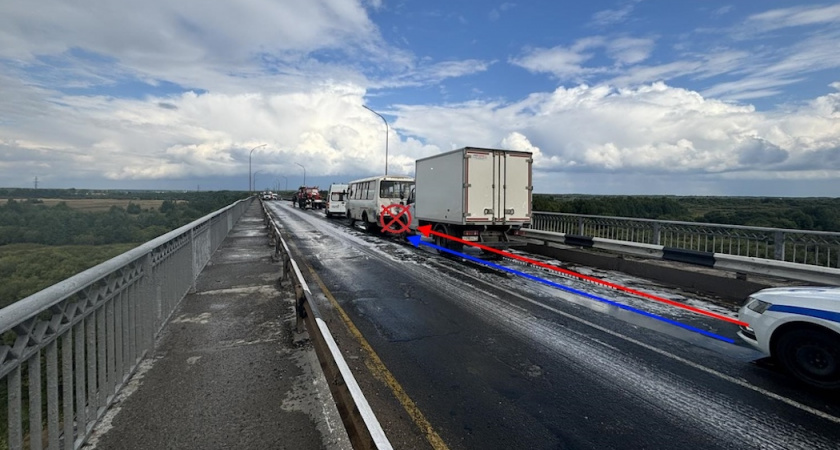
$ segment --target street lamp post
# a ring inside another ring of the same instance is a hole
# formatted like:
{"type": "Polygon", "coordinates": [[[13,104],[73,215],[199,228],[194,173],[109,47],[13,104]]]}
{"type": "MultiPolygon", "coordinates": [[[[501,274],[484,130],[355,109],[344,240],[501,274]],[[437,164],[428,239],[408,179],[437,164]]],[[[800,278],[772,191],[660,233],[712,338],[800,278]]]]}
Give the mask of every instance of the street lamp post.
{"type": "Polygon", "coordinates": [[[282,177],[285,179],[285,188],[284,190],[288,191],[288,178],[285,176],[282,177]]]}
{"type": "Polygon", "coordinates": [[[266,146],[268,144],[261,144],[251,149],[249,153],[249,193],[253,192],[253,187],[252,182],[253,178],[252,172],[251,159],[253,151],[257,149],[258,148],[266,146]]]}
{"type": "Polygon", "coordinates": [[[253,188],[255,191],[256,185],[256,175],[262,171],[257,170],[259,171],[255,171],[252,176],[252,182],[253,188]]]}
{"type": "Polygon", "coordinates": [[[361,105],[366,109],[372,112],[378,116],[382,119],[386,126],[386,140],[385,171],[385,175],[389,174],[388,173],[388,143],[389,127],[386,119],[382,115],[368,107],[365,105],[361,105]]]}
{"type": "Polygon", "coordinates": [[[306,185],[306,171],[305,167],[301,164],[297,163],[294,164],[298,165],[303,168],[303,172],[304,174],[303,178],[303,182],[304,188],[306,185]]]}

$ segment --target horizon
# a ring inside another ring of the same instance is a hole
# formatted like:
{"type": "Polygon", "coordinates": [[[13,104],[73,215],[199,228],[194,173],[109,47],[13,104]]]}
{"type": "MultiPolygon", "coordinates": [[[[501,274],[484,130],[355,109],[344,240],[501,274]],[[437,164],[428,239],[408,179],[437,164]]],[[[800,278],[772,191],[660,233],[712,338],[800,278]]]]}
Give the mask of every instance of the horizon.
{"type": "MultiPolygon", "coordinates": [[[[768,198],[783,199],[840,199],[840,196],[782,196],[754,195],[688,195],[666,194],[605,194],[567,193],[534,192],[533,195],[560,196],[614,197],[711,197],[746,198],[764,199],[768,198]]],[[[64,188],[38,187],[40,188],[26,187],[9,187],[0,186],[0,191],[9,190],[40,191],[38,190],[70,190],[100,192],[149,192],[153,193],[158,192],[194,193],[203,192],[240,192],[247,193],[247,190],[227,189],[210,190],[170,189],[137,189],[115,188],[99,189],[101,188],[80,188],[76,187],[64,188]]],[[[254,191],[254,194],[267,191],[272,192],[294,192],[298,188],[291,188],[287,189],[264,189],[254,191]]],[[[322,187],[319,185],[314,185],[320,189],[327,189],[329,185],[322,187]]]]}

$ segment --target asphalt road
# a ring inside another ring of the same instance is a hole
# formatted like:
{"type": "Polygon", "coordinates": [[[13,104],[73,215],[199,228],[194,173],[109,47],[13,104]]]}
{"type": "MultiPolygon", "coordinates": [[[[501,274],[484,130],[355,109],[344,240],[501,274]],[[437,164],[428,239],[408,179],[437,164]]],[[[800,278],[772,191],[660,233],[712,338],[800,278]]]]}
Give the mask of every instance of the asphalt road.
{"type": "MultiPolygon", "coordinates": [[[[405,398],[410,398],[445,445],[435,447],[456,449],[567,448],[837,449],[840,441],[840,396],[803,388],[772,367],[752,362],[760,355],[737,341],[735,325],[625,295],[613,290],[508,263],[512,267],[735,340],[734,345],[648,317],[518,277],[497,275],[437,256],[430,251],[371,236],[340,221],[327,221],[321,212],[294,210],[287,201],[270,203],[303,258],[374,349],[406,395],[394,395],[338,318],[332,318],[330,325],[395,448],[431,447],[416,414],[406,413],[405,398]]],[[[590,275],[734,316],[731,310],[685,292],[619,274],[583,268],[590,275]]],[[[323,311],[334,309],[323,295],[323,311]]]]}

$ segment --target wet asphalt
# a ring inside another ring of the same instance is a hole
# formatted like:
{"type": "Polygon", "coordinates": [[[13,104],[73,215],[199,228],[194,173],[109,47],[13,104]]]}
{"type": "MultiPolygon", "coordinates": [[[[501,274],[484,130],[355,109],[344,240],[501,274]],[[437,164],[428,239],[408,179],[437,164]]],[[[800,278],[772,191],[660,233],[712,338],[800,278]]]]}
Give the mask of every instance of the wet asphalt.
{"type": "MultiPolygon", "coordinates": [[[[752,363],[758,354],[742,344],[720,341],[662,322],[516,278],[483,273],[424,251],[372,236],[311,211],[301,211],[276,202],[272,207],[302,255],[450,449],[560,448],[577,449],[697,448],[708,449],[776,448],[835,449],[840,439],[840,398],[802,388],[777,371],[752,363]]],[[[352,365],[388,435],[411,448],[430,447],[403,408],[364,363],[364,354],[355,350],[352,336],[341,335],[341,326],[332,326],[341,347],[361,361],[352,365]]],[[[735,338],[736,326],[711,319],[671,315],[675,319],[727,338],[735,338]]],[[[641,290],[659,289],[659,295],[678,296],[678,290],[636,282],[641,290]]],[[[597,292],[616,300],[618,293],[597,292]]],[[[322,309],[329,316],[328,301],[322,309]]]]}
{"type": "Polygon", "coordinates": [[[349,443],[310,343],[295,335],[291,287],[279,284],[280,266],[273,260],[259,202],[254,202],[235,226],[198,278],[195,291],[184,298],[159,338],[155,350],[142,364],[136,376],[122,392],[114,407],[98,425],[87,449],[290,449],[349,448],[349,443]]]}

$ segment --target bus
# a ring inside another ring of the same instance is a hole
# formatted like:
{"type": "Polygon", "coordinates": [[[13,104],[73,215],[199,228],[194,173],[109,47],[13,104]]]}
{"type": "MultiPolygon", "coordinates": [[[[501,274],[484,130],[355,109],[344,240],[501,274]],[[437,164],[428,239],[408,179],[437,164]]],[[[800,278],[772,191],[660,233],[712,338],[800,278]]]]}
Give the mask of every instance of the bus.
{"type": "MultiPolygon", "coordinates": [[[[351,226],[357,221],[362,221],[368,230],[381,230],[380,213],[390,205],[404,204],[414,185],[414,177],[385,175],[366,178],[353,181],[349,183],[346,208],[347,216],[350,220],[351,226]]],[[[386,215],[384,219],[385,223],[389,222],[390,217],[386,215]]]]}

